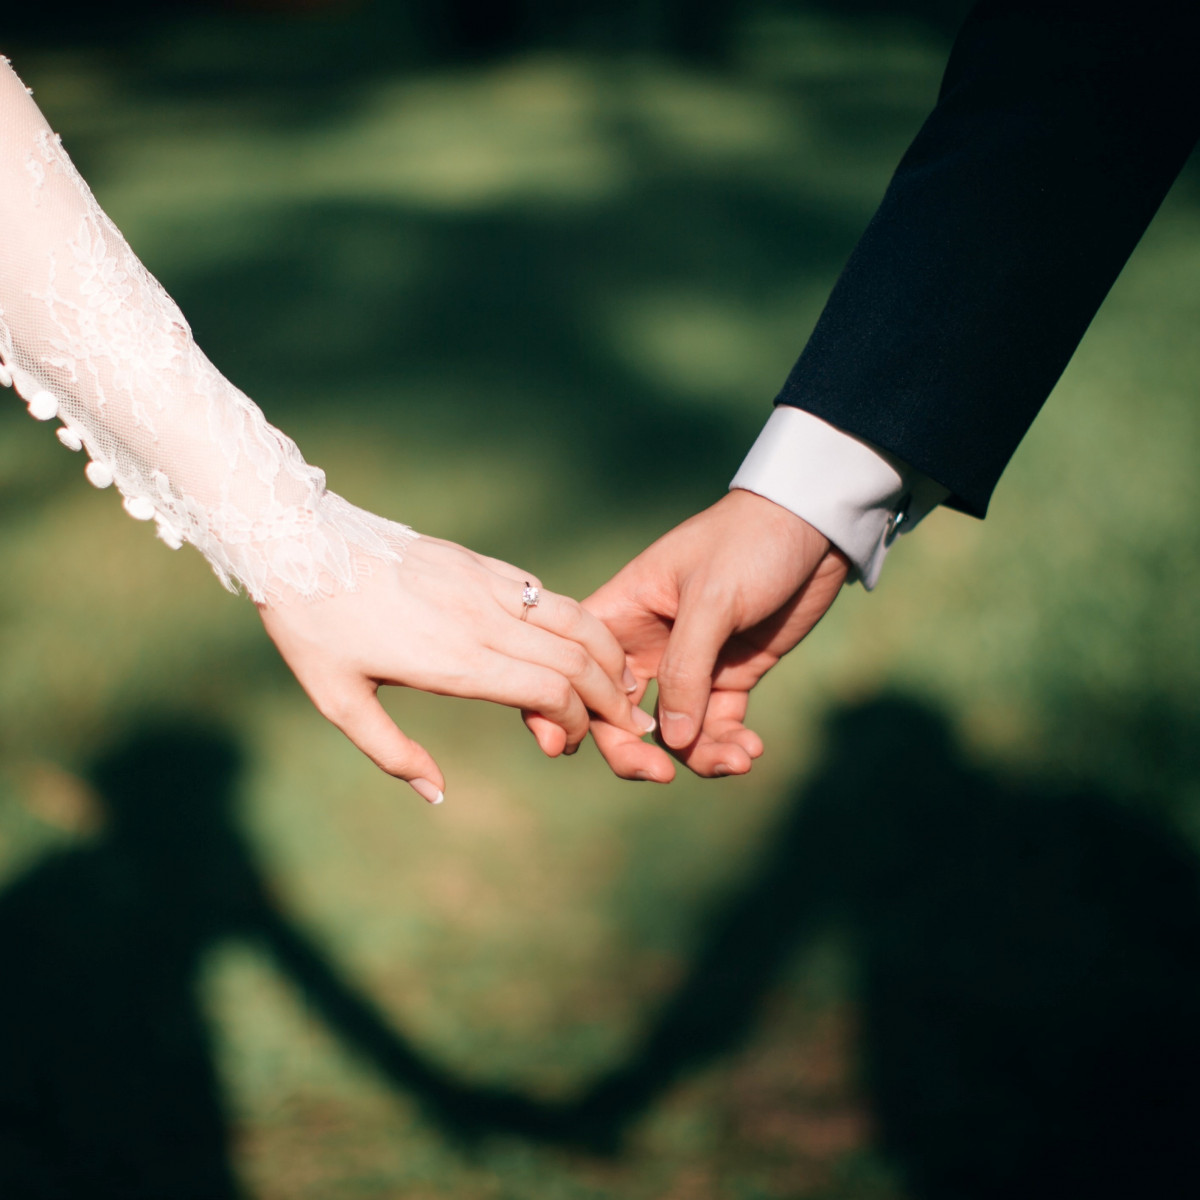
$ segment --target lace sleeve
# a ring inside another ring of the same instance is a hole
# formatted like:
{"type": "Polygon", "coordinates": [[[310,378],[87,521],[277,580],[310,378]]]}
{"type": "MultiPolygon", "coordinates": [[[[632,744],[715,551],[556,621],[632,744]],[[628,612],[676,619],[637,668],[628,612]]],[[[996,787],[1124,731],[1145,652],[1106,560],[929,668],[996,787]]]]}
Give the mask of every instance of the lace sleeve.
{"type": "Polygon", "coordinates": [[[88,453],[87,479],[97,487],[116,486],[131,517],[156,523],[159,536],[173,549],[189,541],[203,553],[227,588],[241,586],[260,604],[295,594],[309,599],[355,588],[357,579],[377,561],[398,561],[415,532],[353,506],[325,488],[324,473],[306,463],[293,441],[267,423],[258,407],[224,378],[200,351],[180,310],[140,262],[100,207],[6,58],[0,64],[0,383],[14,387],[35,419],[61,422],[56,435],[66,447],[88,453]]]}

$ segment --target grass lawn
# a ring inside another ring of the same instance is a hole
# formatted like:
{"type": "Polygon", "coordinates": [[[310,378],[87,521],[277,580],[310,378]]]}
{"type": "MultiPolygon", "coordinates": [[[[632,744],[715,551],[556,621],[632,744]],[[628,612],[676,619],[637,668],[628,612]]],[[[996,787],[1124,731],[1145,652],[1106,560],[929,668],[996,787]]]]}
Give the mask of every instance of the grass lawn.
{"type": "MultiPolygon", "coordinates": [[[[761,686],[752,711],[769,750],[748,778],[654,788],[615,781],[589,745],[573,761],[545,762],[513,712],[399,692],[388,707],[446,769],[447,804],[429,810],[322,723],[276,658],[248,601],[225,594],[190,547],[172,555],[11,399],[0,415],[0,922],[11,978],[46,978],[46,1001],[9,1000],[8,1038],[53,1077],[103,1145],[87,1195],[412,1200],[895,1200],[907,1196],[1037,1194],[1022,1173],[1079,1143],[1110,1182],[1139,1145],[1141,1094],[1162,1096],[1159,1058],[1198,1056],[1191,962],[1200,824],[1200,337],[1200,177],[1192,165],[1169,198],[1002,483],[986,525],[940,511],[895,550],[876,593],[846,592],[819,631],[761,686]],[[186,1150],[163,1151],[177,1127],[198,1131],[186,1150]]],[[[34,37],[7,49],[110,215],[183,307],[203,348],[353,501],[534,570],[554,589],[584,595],[658,534],[723,492],[936,89],[948,44],[942,25],[897,17],[747,7],[722,62],[561,38],[481,58],[428,54],[375,4],[309,16],[207,12],[158,21],[119,39],[34,37]]]]}

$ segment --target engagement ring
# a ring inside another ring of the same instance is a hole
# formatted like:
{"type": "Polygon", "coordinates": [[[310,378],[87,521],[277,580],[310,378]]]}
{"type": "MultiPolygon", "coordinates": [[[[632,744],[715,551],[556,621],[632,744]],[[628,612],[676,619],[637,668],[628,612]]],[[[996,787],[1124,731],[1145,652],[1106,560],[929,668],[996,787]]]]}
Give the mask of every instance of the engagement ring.
{"type": "Polygon", "coordinates": [[[522,606],[521,619],[526,620],[530,608],[537,606],[540,600],[540,589],[526,581],[522,596],[522,606]]]}

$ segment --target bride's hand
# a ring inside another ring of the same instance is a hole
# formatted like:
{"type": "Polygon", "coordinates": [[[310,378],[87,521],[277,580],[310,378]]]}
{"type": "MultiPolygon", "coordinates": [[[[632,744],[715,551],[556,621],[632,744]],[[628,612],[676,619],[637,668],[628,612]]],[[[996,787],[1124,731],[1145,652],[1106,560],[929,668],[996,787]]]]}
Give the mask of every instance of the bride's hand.
{"type": "Polygon", "coordinates": [[[654,727],[653,718],[632,704],[625,688],[625,653],[605,626],[572,599],[542,590],[538,604],[525,610],[522,601],[526,581],[538,581],[512,566],[439,539],[424,536],[410,544],[400,565],[377,563],[355,592],[342,592],[328,599],[259,606],[267,632],[317,709],[385,772],[407,781],[429,802],[439,803],[445,778],[430,754],[396,727],[376,696],[379,685],[401,685],[439,694],[489,700],[543,714],[535,736],[550,757],[575,750],[588,731],[589,710],[639,737],[654,727]]]}

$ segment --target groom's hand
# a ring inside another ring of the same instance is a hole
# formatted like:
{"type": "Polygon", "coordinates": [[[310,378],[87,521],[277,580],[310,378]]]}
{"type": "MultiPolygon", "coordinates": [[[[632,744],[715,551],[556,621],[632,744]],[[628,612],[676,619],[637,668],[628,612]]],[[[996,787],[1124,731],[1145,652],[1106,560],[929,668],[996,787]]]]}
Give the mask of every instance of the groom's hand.
{"type": "MultiPolygon", "coordinates": [[[[700,776],[744,774],[764,749],[760,737],[744,725],[750,691],[761,677],[813,628],[833,602],[850,568],[847,559],[807,522],[772,502],[747,491],[733,490],[708,509],[687,520],[654,543],[583,603],[609,626],[624,649],[638,685],[632,699],[639,701],[650,679],[657,678],[660,737],[665,747],[700,776]]],[[[674,777],[674,766],[663,750],[597,718],[591,728],[600,751],[618,776],[666,783],[674,777]]]]}

